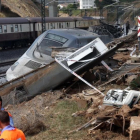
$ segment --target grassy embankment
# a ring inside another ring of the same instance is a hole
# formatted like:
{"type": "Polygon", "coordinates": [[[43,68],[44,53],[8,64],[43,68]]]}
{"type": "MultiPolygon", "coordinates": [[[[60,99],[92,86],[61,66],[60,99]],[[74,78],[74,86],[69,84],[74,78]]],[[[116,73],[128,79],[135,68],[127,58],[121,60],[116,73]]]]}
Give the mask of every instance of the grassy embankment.
{"type": "Polygon", "coordinates": [[[79,138],[83,139],[84,137],[87,140],[87,132],[84,130],[74,133],[69,134],[67,133],[79,127],[85,123],[86,121],[87,120],[83,117],[77,116],[79,117],[72,117],[72,113],[76,113],[75,112],[80,110],[84,110],[84,108],[83,108],[76,103],[76,102],[68,100],[64,100],[59,102],[58,103],[45,112],[45,122],[47,127],[45,131],[43,131],[38,134],[34,136],[29,136],[28,135],[27,140],[40,140],[38,139],[45,140],[62,140],[64,139],[79,140],[79,138]]]}

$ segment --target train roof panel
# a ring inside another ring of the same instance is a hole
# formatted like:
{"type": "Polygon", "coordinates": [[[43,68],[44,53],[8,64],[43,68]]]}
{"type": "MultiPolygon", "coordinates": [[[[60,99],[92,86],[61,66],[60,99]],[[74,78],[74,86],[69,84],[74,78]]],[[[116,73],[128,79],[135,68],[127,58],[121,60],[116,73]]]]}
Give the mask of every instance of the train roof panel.
{"type": "Polygon", "coordinates": [[[100,35],[95,34],[91,32],[85,31],[87,30],[75,29],[53,29],[48,31],[49,33],[53,33],[58,35],[65,36],[65,37],[72,36],[78,38],[82,38],[82,37],[86,38],[90,36],[94,36],[93,35],[98,37],[100,35]]]}
{"type": "Polygon", "coordinates": [[[14,17],[10,18],[0,18],[0,24],[17,24],[20,23],[18,24],[25,23],[29,23],[28,19],[19,17],[14,17]]]}

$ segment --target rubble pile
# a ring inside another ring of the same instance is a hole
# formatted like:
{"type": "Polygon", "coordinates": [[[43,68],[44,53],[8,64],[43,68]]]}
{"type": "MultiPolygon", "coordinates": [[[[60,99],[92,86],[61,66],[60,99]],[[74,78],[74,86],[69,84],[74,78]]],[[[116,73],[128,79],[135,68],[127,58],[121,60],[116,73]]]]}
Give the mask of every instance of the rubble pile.
{"type": "MultiPolygon", "coordinates": [[[[86,106],[87,105],[90,105],[86,111],[82,111],[76,112],[71,115],[74,117],[82,116],[86,117],[87,121],[87,123],[77,128],[73,131],[70,131],[70,133],[76,132],[81,130],[84,129],[88,129],[88,135],[93,136],[98,136],[96,135],[99,131],[102,136],[104,132],[113,131],[113,133],[117,133],[122,134],[126,136],[130,135],[130,137],[134,137],[131,135],[134,135],[139,132],[140,129],[139,128],[140,126],[136,127],[135,128],[132,124],[132,119],[133,121],[134,117],[139,118],[140,114],[140,101],[131,108],[127,105],[124,105],[120,107],[118,106],[108,106],[104,104],[103,103],[103,96],[102,96],[98,94],[91,95],[89,94],[87,95],[80,93],[72,96],[72,100],[75,100],[77,103],[79,100],[79,104],[81,104],[81,101],[86,100],[87,102],[86,106]],[[132,132],[136,130],[138,132],[132,132]]],[[[86,92],[91,92],[91,90],[86,90],[86,92]]]]}
{"type": "Polygon", "coordinates": [[[9,105],[5,108],[13,115],[13,117],[15,124],[14,123],[15,127],[16,127],[20,129],[27,135],[31,135],[36,134],[41,131],[45,130],[46,126],[45,127],[44,116],[44,112],[45,108],[47,108],[53,104],[56,103],[57,99],[59,99],[61,97],[62,93],[63,92],[57,91],[53,92],[50,92],[44,93],[35,97],[35,98],[27,102],[23,102],[23,103],[16,105],[9,105]]]}

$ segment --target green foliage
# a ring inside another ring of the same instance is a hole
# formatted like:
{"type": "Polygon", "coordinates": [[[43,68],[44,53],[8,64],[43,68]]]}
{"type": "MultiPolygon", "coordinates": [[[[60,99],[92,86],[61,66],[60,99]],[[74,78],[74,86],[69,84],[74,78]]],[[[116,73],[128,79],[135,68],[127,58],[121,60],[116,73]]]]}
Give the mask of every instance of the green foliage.
{"type": "Polygon", "coordinates": [[[78,9],[76,10],[72,10],[72,15],[77,16],[77,15],[81,15],[81,11],[78,9]]]}
{"type": "Polygon", "coordinates": [[[66,7],[64,7],[61,9],[60,10],[60,11],[64,11],[62,12],[70,15],[70,16],[73,15],[79,15],[80,14],[80,10],[77,10],[77,9],[79,6],[79,4],[75,3],[74,4],[70,4],[66,7]]]}
{"type": "Polygon", "coordinates": [[[69,4],[67,7],[68,10],[73,9],[77,9],[79,5],[75,3],[73,4],[69,4]]]}
{"type": "Polygon", "coordinates": [[[109,5],[115,2],[112,0],[95,0],[95,2],[96,6],[100,9],[103,9],[104,6],[109,5]]]}
{"type": "Polygon", "coordinates": [[[63,8],[59,10],[64,12],[62,13],[68,13],[68,11],[66,7],[63,7],[63,8]]]}

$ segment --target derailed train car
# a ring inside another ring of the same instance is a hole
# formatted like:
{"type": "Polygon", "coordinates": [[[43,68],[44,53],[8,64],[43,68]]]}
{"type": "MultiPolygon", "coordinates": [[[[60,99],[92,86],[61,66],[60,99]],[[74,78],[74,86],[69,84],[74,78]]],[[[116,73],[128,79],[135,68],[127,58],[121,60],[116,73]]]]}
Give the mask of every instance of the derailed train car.
{"type": "MultiPolygon", "coordinates": [[[[3,49],[17,47],[24,47],[28,46],[40,35],[42,30],[41,21],[42,21],[40,17],[28,18],[22,18],[19,17],[15,18],[0,18],[0,48],[3,49]]],[[[90,18],[81,18],[75,17],[77,18],[69,17],[55,17],[51,18],[47,17],[45,18],[46,24],[46,30],[51,29],[60,29],[79,28],[86,29],[90,26],[97,25],[99,24],[99,20],[98,19],[90,18]]]]}
{"type": "MultiPolygon", "coordinates": [[[[64,82],[68,79],[72,77],[72,74],[63,68],[63,67],[53,60],[53,61],[49,63],[49,64],[42,67],[40,67],[32,71],[6,83],[0,86],[1,95],[3,95],[7,94],[14,89],[23,91],[18,94],[18,91],[15,95],[15,99],[17,99],[19,103],[20,102],[27,100],[44,91],[47,91],[53,89],[64,82]]],[[[92,67],[99,63],[104,56],[105,59],[109,55],[110,55],[109,51],[114,51],[114,49],[110,50],[109,50],[99,38],[96,38],[96,39],[92,41],[83,47],[73,52],[68,56],[64,56],[63,53],[55,56],[59,62],[63,63],[66,67],[70,68],[72,71],[81,73],[85,68],[86,70],[90,67],[92,67]],[[76,62],[78,61],[87,60],[90,59],[90,61],[80,62],[82,63],[76,62]],[[77,60],[72,62],[71,62],[67,59],[77,60]]],[[[15,69],[20,67],[20,72],[28,65],[23,65],[23,63],[19,63],[23,66],[17,65],[15,69]]],[[[26,56],[26,59],[30,61],[31,57],[30,58],[26,56]]],[[[25,56],[21,58],[25,60],[25,56]]],[[[35,49],[33,45],[31,49],[33,48],[35,49]]],[[[31,65],[29,66],[33,66],[35,65],[31,65]]],[[[67,53],[66,50],[65,53],[67,53]]]]}
{"type": "Polygon", "coordinates": [[[24,53],[22,57],[21,57],[10,67],[6,73],[6,79],[9,81],[27,73],[34,70],[39,68],[45,65],[49,64],[54,61],[54,60],[51,55],[52,53],[52,49],[55,48],[63,49],[66,48],[73,48],[78,49],[84,46],[92,41],[97,38],[101,38],[103,41],[104,42],[110,42],[109,37],[107,41],[107,36],[102,36],[89,32],[85,30],[77,29],[52,29],[45,32],[37,38],[28,50],[24,53]]]}

